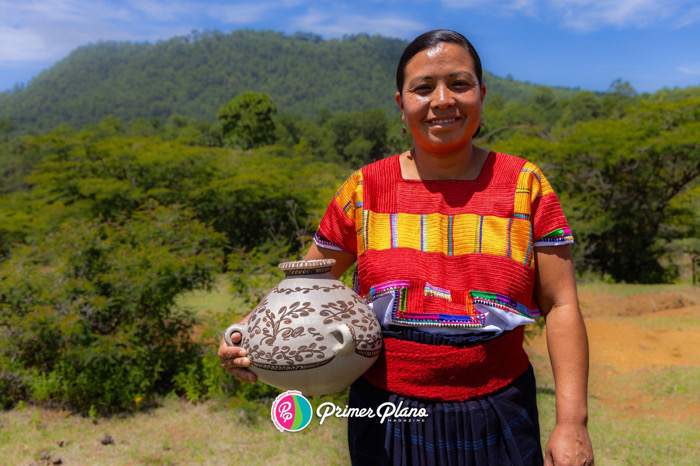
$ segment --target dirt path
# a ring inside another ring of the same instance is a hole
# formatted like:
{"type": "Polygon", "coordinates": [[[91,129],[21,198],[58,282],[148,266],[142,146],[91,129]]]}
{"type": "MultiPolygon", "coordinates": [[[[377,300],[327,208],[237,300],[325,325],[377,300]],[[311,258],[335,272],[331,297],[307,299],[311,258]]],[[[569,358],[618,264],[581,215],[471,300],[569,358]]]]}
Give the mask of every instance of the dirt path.
{"type": "MultiPolygon", "coordinates": [[[[700,426],[700,400],[699,396],[683,397],[669,397],[659,400],[649,388],[653,383],[670,385],[666,390],[674,390],[674,381],[658,381],[653,378],[667,377],[668,368],[700,367],[700,289],[687,289],[682,292],[661,292],[624,296],[611,293],[585,291],[578,293],[587,328],[590,350],[590,376],[589,395],[604,404],[607,409],[618,410],[622,416],[640,418],[656,415],[700,426]]],[[[548,365],[545,331],[528,343],[528,350],[535,365],[544,374],[551,370],[548,365]]]]}
{"type": "MultiPolygon", "coordinates": [[[[700,328],[697,324],[700,319],[700,305],[656,312],[652,314],[629,317],[615,316],[585,317],[590,349],[591,366],[606,366],[618,373],[644,369],[674,366],[700,365],[700,328]]],[[[546,354],[546,332],[535,338],[529,346],[539,354],[546,354]]]]}

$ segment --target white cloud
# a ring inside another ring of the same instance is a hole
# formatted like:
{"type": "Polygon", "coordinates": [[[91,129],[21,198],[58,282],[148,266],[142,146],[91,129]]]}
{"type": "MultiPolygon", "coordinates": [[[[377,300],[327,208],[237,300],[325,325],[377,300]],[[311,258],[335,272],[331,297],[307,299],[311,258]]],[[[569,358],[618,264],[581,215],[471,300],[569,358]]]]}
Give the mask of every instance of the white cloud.
{"type": "Polygon", "coordinates": [[[672,27],[683,27],[700,20],[700,9],[697,5],[697,0],[440,0],[444,8],[461,9],[477,9],[481,12],[496,15],[520,15],[560,24],[565,28],[585,32],[591,31],[610,26],[622,28],[631,27],[643,28],[670,21],[672,27]]]}
{"type": "Polygon", "coordinates": [[[538,3],[537,0],[439,0],[445,7],[466,9],[481,8],[487,8],[491,9],[495,8],[512,9],[518,10],[519,9],[527,9],[538,3]]]}
{"type": "Polygon", "coordinates": [[[378,34],[390,37],[397,37],[410,36],[416,33],[422,32],[426,29],[426,25],[417,21],[386,15],[374,15],[370,16],[353,13],[347,13],[340,14],[336,11],[324,11],[312,9],[304,15],[290,19],[294,29],[300,31],[311,31],[325,37],[340,37],[357,33],[378,34]]]}
{"type": "Polygon", "coordinates": [[[161,22],[178,20],[189,15],[201,8],[196,2],[178,2],[174,1],[164,2],[160,0],[129,0],[126,2],[128,5],[128,14],[132,16],[137,16],[132,13],[137,12],[149,19],[149,20],[161,22]]]}
{"type": "Polygon", "coordinates": [[[17,61],[25,61],[46,59],[51,54],[47,52],[45,44],[41,37],[31,31],[16,29],[9,27],[0,26],[0,60],[12,62],[17,61]],[[17,43],[22,43],[22,47],[17,47],[13,45],[17,43]]]}
{"type": "Polygon", "coordinates": [[[444,6],[448,8],[467,9],[472,9],[477,8],[486,7],[491,4],[498,2],[500,0],[441,0],[440,3],[444,6]]]}
{"type": "Polygon", "coordinates": [[[679,66],[676,70],[682,74],[692,76],[700,76],[700,64],[697,64],[693,65],[689,65],[679,66]]]}
{"type": "Polygon", "coordinates": [[[87,2],[79,0],[27,0],[20,2],[9,0],[0,0],[0,62],[52,62],[67,54],[78,46],[102,40],[125,40],[140,41],[171,37],[184,32],[180,25],[173,25],[171,21],[191,14],[194,7],[192,3],[162,2],[155,0],[130,0],[124,3],[105,0],[87,2]]]}
{"type": "Polygon", "coordinates": [[[0,20],[0,61],[35,61],[46,60],[66,53],[79,44],[93,40],[95,13],[101,9],[93,10],[95,3],[81,10],[76,2],[69,0],[31,0],[24,2],[15,2],[0,0],[0,11],[4,12],[0,20]]]}
{"type": "Polygon", "coordinates": [[[226,23],[241,25],[252,23],[264,19],[266,14],[272,14],[277,15],[282,11],[286,11],[309,2],[309,0],[269,0],[267,1],[248,1],[232,3],[228,2],[221,4],[210,4],[206,9],[206,14],[212,18],[215,18],[226,23]]]}
{"type": "Polygon", "coordinates": [[[225,23],[234,24],[248,24],[260,20],[268,12],[275,7],[268,2],[261,2],[259,3],[254,3],[219,6],[210,6],[207,10],[207,15],[213,18],[217,18],[225,23]]]}
{"type": "Polygon", "coordinates": [[[700,6],[696,6],[691,8],[684,14],[679,16],[678,21],[677,19],[676,25],[679,29],[690,25],[699,21],[700,21],[700,6]]]}
{"type": "Polygon", "coordinates": [[[488,12],[494,15],[508,15],[519,14],[530,17],[537,17],[541,9],[539,4],[540,0],[440,0],[440,3],[447,9],[477,9],[483,12],[488,12]]]}
{"type": "Polygon", "coordinates": [[[571,0],[567,1],[549,0],[552,11],[560,17],[565,27],[584,32],[598,29],[602,26],[631,27],[645,27],[666,19],[675,13],[670,1],[661,2],[657,0],[571,0]]]}

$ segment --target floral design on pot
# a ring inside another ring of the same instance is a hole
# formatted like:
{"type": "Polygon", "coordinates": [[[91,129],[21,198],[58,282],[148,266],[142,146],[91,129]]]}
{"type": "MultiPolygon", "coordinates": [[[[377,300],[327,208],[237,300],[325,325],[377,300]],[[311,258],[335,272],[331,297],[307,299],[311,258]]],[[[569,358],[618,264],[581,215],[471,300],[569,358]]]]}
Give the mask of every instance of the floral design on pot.
{"type": "Polygon", "coordinates": [[[235,331],[242,334],[240,345],[247,350],[252,370],[261,381],[285,390],[296,389],[307,395],[320,395],[344,390],[376,361],[382,347],[381,330],[375,315],[360,296],[330,274],[330,270],[335,263],[332,259],[288,262],[279,265],[286,275],[258,305],[247,322],[230,326],[223,335],[228,345],[232,345],[231,336],[235,331]]]}

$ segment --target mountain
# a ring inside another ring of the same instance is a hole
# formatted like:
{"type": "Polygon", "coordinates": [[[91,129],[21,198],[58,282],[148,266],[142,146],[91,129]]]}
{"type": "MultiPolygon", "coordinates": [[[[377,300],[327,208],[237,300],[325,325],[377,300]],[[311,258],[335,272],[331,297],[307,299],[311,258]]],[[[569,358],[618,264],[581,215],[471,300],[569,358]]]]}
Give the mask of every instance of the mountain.
{"type": "MultiPolygon", "coordinates": [[[[176,113],[202,121],[213,121],[219,108],[239,93],[251,90],[268,94],[278,106],[280,112],[310,117],[325,109],[333,113],[379,108],[395,113],[395,66],[407,42],[378,36],[358,35],[326,41],[315,35],[302,33],[291,36],[269,31],[236,30],[228,34],[216,31],[194,32],[188,35],[154,43],[104,42],[80,47],[49,69],[41,73],[25,88],[0,94],[0,120],[10,119],[17,130],[24,132],[42,131],[64,123],[76,127],[100,121],[105,115],[112,115],[126,121],[140,117],[165,119],[176,113]]],[[[489,97],[499,93],[505,100],[527,101],[538,86],[494,76],[486,72],[484,78],[489,88],[489,97]]],[[[558,97],[573,95],[573,89],[559,88],[554,90],[558,97]]]]}

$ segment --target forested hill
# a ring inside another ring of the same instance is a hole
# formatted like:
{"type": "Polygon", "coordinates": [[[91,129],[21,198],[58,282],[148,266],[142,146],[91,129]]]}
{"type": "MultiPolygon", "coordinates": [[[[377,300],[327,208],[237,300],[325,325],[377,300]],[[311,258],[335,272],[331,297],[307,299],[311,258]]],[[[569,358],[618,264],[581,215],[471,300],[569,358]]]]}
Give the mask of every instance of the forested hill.
{"type": "MultiPolygon", "coordinates": [[[[235,30],[228,35],[217,31],[195,32],[189,35],[155,43],[103,42],[78,48],[57,64],[41,73],[25,88],[0,94],[0,120],[12,120],[15,129],[22,131],[46,130],[63,123],[76,127],[98,122],[108,114],[126,121],[140,117],[165,119],[174,113],[203,121],[213,121],[219,108],[236,95],[249,90],[265,93],[273,99],[281,112],[310,118],[323,109],[346,112],[377,108],[394,111],[395,66],[407,42],[378,36],[356,35],[340,40],[323,41],[320,37],[308,34],[290,36],[268,31],[235,30]]],[[[490,97],[498,93],[506,100],[526,101],[538,86],[501,78],[485,73],[490,97]]],[[[559,98],[575,92],[567,89],[556,89],[559,98]]]]}

